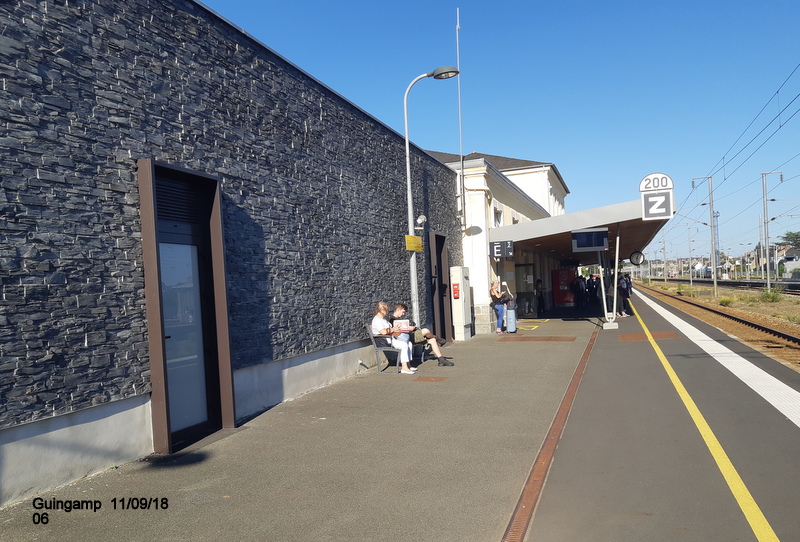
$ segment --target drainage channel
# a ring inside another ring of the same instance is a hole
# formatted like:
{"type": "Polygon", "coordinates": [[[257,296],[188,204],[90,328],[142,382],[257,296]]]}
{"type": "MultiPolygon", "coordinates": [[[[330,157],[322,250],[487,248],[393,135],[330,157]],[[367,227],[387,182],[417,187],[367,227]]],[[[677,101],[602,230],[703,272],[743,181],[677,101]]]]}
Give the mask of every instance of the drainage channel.
{"type": "Polygon", "coordinates": [[[522,542],[526,535],[535,511],[556,449],[566,423],[579,386],[598,334],[599,327],[594,330],[582,357],[575,371],[557,412],[523,489],[501,542],[522,542]]]}

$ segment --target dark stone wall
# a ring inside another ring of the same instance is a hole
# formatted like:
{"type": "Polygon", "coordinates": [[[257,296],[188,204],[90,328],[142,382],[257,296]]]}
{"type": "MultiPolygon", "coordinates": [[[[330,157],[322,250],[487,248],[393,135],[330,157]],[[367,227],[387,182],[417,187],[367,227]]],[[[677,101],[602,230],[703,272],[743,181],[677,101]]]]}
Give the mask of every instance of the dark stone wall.
{"type": "MultiPolygon", "coordinates": [[[[219,178],[222,184],[232,354],[235,369],[360,340],[376,300],[408,302],[408,257],[402,236],[406,233],[405,156],[403,138],[289,63],[190,0],[4,0],[0,9],[0,267],[0,428],[150,392],[136,159],[150,158],[219,178]]],[[[451,265],[461,263],[460,236],[455,206],[453,172],[417,149],[412,149],[416,212],[428,215],[430,229],[447,236],[451,265]]],[[[427,300],[426,256],[419,259],[420,298],[427,300]]]]}

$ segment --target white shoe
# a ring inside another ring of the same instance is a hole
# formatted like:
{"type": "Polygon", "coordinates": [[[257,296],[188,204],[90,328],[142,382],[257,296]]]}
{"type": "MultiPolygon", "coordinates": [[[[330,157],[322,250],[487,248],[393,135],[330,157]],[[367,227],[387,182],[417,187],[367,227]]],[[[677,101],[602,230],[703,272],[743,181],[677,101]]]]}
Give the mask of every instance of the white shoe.
{"type": "Polygon", "coordinates": [[[415,374],[414,371],[410,370],[405,370],[404,368],[402,371],[401,369],[401,374],[411,374],[411,375],[415,374]]]}

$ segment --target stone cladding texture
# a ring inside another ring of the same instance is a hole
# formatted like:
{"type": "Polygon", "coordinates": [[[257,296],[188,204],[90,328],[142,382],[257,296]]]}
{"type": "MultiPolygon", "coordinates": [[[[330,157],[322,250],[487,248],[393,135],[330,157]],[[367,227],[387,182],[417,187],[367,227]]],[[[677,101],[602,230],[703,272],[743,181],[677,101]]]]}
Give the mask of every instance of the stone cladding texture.
{"type": "MultiPolygon", "coordinates": [[[[376,300],[408,302],[408,257],[402,236],[407,232],[404,138],[246,35],[191,0],[4,0],[0,5],[0,333],[0,429],[150,391],[136,159],[150,158],[221,179],[232,355],[235,369],[360,341],[376,300]]],[[[430,229],[447,237],[451,266],[461,263],[460,232],[455,206],[453,172],[418,149],[412,148],[416,211],[428,215],[430,229]]],[[[427,300],[427,256],[419,262],[420,299],[427,300]]]]}

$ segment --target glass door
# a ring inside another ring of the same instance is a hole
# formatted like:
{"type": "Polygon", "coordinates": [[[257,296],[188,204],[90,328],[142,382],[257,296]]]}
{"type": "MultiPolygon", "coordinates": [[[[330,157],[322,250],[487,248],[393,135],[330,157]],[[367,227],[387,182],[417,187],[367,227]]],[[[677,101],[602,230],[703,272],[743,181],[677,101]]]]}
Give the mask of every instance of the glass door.
{"type": "Polygon", "coordinates": [[[524,316],[536,314],[535,297],[534,289],[535,283],[535,269],[534,264],[515,264],[515,281],[517,296],[518,312],[518,316],[524,316]]]}
{"type": "Polygon", "coordinates": [[[206,374],[206,366],[201,299],[201,283],[199,273],[198,246],[185,244],[159,243],[159,252],[161,276],[162,307],[166,360],[170,428],[173,433],[209,422],[206,374]]]}
{"type": "Polygon", "coordinates": [[[141,205],[143,258],[145,278],[144,284],[151,372],[153,445],[157,453],[174,453],[222,428],[235,426],[232,371],[229,347],[220,182],[215,179],[149,160],[141,159],[137,162],[141,205]]]}

